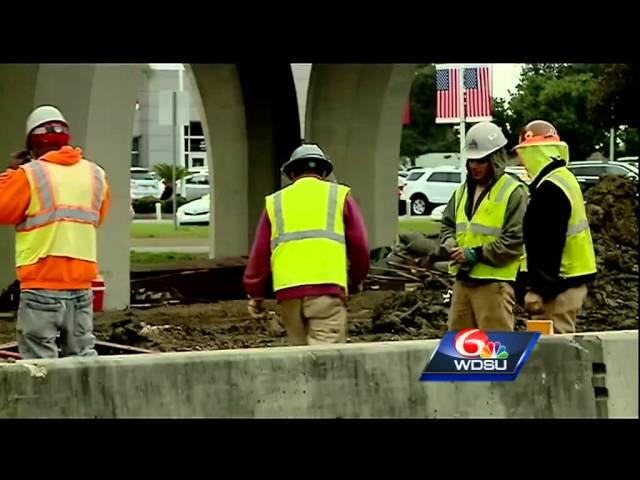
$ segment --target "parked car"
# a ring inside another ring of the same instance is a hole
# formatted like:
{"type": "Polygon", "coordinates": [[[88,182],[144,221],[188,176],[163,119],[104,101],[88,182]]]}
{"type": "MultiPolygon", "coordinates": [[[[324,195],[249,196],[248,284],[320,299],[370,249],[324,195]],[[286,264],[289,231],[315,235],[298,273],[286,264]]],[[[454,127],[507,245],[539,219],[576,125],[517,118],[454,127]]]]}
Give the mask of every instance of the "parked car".
{"type": "Polygon", "coordinates": [[[400,171],[398,175],[398,215],[402,216],[406,215],[407,211],[406,206],[406,202],[401,200],[402,194],[406,184],[406,179],[409,174],[409,171],[400,171]]]}
{"type": "Polygon", "coordinates": [[[178,208],[176,213],[178,225],[195,224],[209,224],[210,220],[210,195],[207,194],[201,197],[183,205],[178,208]]]}
{"type": "Polygon", "coordinates": [[[187,176],[183,179],[176,182],[176,190],[178,195],[183,195],[188,201],[200,198],[210,193],[209,186],[209,177],[208,173],[198,173],[187,176]],[[186,190],[183,192],[182,186],[183,182],[186,190]]]}
{"type": "Polygon", "coordinates": [[[636,171],[639,167],[639,157],[637,156],[629,156],[625,157],[621,157],[614,160],[617,162],[619,162],[631,165],[631,166],[635,167],[636,171]]]}
{"type": "Polygon", "coordinates": [[[627,163],[614,161],[578,161],[568,163],[569,170],[574,174],[584,192],[597,183],[602,176],[611,174],[616,175],[621,175],[630,179],[636,182],[638,181],[638,168],[631,163],[627,163]]]}
{"type": "Polygon", "coordinates": [[[163,188],[162,183],[154,173],[145,168],[139,167],[130,167],[130,191],[132,199],[138,199],[146,197],[160,198],[163,188]]]}
{"type": "Polygon", "coordinates": [[[460,167],[456,166],[441,166],[443,167],[425,168],[417,168],[411,169],[401,195],[401,201],[408,202],[408,210],[411,215],[429,215],[435,206],[446,204],[461,182],[461,176],[460,167]]]}

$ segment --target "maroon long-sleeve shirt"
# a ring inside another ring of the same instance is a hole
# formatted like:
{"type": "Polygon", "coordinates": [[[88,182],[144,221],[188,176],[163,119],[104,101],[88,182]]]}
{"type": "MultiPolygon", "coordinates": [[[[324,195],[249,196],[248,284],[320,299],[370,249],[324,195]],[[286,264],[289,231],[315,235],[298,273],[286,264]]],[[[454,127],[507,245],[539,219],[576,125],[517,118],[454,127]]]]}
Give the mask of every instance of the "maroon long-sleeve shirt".
{"type": "MultiPolygon", "coordinates": [[[[343,216],[347,254],[349,265],[349,282],[350,286],[356,286],[363,282],[369,270],[369,247],[366,227],[361,213],[356,202],[351,195],[347,195],[345,203],[343,216]]],[[[251,298],[263,298],[271,271],[271,226],[268,214],[264,210],[261,215],[249,260],[244,275],[244,286],[247,293],[251,298]]],[[[310,296],[325,296],[323,295],[346,297],[346,293],[341,286],[333,284],[323,284],[319,285],[310,285],[287,288],[276,292],[276,298],[278,302],[285,300],[310,296]]]]}

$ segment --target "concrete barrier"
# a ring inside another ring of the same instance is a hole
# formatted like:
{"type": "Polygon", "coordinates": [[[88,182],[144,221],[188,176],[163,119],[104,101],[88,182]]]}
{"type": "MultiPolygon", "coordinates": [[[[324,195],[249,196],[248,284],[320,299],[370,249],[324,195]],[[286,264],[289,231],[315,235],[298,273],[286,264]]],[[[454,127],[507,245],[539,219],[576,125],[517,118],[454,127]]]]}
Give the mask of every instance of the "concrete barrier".
{"type": "Polygon", "coordinates": [[[637,388],[637,331],[542,338],[515,382],[477,383],[419,383],[420,373],[437,345],[437,340],[357,344],[336,346],[276,348],[103,357],[92,359],[73,358],[50,361],[26,361],[0,365],[0,417],[96,417],[100,418],[155,417],[408,417],[431,418],[447,417],[534,418],[567,418],[607,416],[638,416],[637,388]],[[606,365],[605,379],[596,378],[602,367],[594,367],[594,359],[606,365]],[[598,384],[605,381],[608,397],[603,400],[598,384]],[[635,361],[628,350],[635,341],[635,361]]]}
{"type": "Polygon", "coordinates": [[[638,340],[637,331],[631,334],[626,331],[574,335],[574,338],[579,344],[588,349],[592,358],[593,380],[598,416],[604,418],[638,418],[639,413],[638,406],[638,340]]]}

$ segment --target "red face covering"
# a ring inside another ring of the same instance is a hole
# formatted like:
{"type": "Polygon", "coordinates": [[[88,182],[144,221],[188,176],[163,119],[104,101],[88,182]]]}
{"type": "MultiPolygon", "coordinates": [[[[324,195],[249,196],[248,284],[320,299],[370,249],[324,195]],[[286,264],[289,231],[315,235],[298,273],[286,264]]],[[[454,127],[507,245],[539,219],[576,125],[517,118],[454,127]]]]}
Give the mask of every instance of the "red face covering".
{"type": "Polygon", "coordinates": [[[69,145],[70,137],[68,126],[61,122],[49,122],[34,129],[29,136],[27,143],[28,149],[32,151],[37,157],[41,156],[50,151],[59,150],[63,147],[69,145]]]}

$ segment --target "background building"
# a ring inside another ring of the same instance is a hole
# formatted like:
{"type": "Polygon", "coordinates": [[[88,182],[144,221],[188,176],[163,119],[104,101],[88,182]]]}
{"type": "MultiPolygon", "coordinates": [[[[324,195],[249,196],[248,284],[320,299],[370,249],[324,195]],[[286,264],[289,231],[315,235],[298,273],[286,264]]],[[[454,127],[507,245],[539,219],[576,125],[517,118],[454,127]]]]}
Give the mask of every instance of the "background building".
{"type": "MultiPolygon", "coordinates": [[[[149,168],[162,163],[173,164],[175,131],[171,125],[162,125],[160,121],[161,99],[161,91],[183,91],[185,100],[188,104],[188,123],[182,125],[181,136],[178,140],[181,160],[180,165],[192,171],[204,171],[208,169],[207,148],[198,107],[198,93],[193,91],[194,86],[185,74],[183,64],[150,64],[145,72],[144,84],[138,95],[134,125],[134,134],[131,153],[131,165],[149,168]]],[[[312,64],[291,64],[297,95],[301,125],[301,132],[304,132],[304,122],[307,92],[312,64]]]]}

